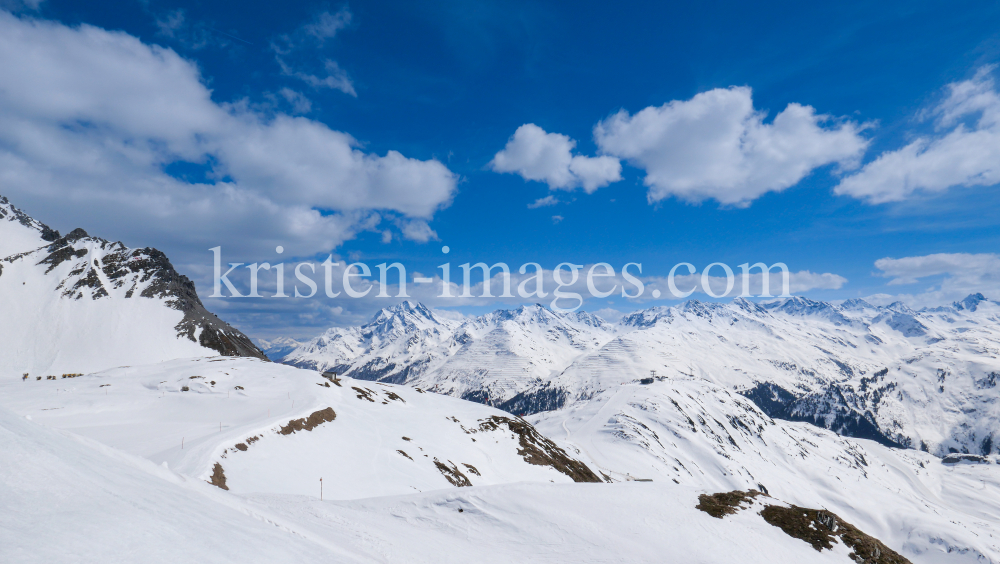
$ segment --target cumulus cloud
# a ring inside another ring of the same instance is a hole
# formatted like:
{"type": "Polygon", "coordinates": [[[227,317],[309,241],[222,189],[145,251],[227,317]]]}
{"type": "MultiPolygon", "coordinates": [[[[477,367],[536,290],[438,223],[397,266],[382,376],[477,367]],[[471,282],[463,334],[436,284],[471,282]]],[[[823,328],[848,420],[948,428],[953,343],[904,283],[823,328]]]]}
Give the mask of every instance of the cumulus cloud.
{"type": "Polygon", "coordinates": [[[686,101],[673,101],[658,107],[648,107],[631,116],[623,110],[597,124],[593,135],[602,152],[625,160],[646,172],[645,182],[650,203],[673,196],[692,203],[714,198],[722,204],[745,205],[767,192],[779,192],[796,184],[817,167],[837,163],[845,170],[855,166],[869,143],[860,135],[865,125],[816,113],[813,107],[792,103],[766,124],[764,113],[754,109],[750,87],[733,87],[703,92],[686,101]]]}
{"type": "Polygon", "coordinates": [[[0,187],[15,203],[58,227],[84,225],[105,226],[92,231],[145,244],[156,243],[174,252],[200,251],[223,241],[242,251],[280,243],[293,252],[308,253],[335,246],[361,229],[370,229],[380,218],[373,210],[385,210],[407,218],[425,220],[451,201],[457,177],[438,161],[412,159],[392,150],[381,156],[364,152],[354,137],[307,118],[257,112],[245,103],[217,103],[202,82],[197,66],[169,49],[145,44],[135,37],[86,25],[72,27],[0,13],[0,60],[7,61],[0,82],[0,187]]]}
{"type": "Polygon", "coordinates": [[[995,66],[989,66],[979,70],[972,79],[948,85],[946,97],[935,107],[925,113],[925,117],[934,117],[937,133],[919,137],[901,149],[885,152],[854,175],[844,178],[836,188],[835,193],[860,198],[874,204],[904,200],[919,191],[931,193],[944,191],[952,187],[988,186],[1000,183],[1000,98],[992,76],[995,66]]]}
{"type": "Polygon", "coordinates": [[[876,261],[874,266],[881,271],[881,275],[890,278],[888,285],[895,286],[923,283],[928,285],[916,294],[901,294],[895,299],[901,299],[915,307],[919,306],[938,305],[961,299],[972,293],[979,292],[994,299],[1000,297],[1000,255],[991,253],[972,254],[968,253],[940,253],[936,254],[899,258],[883,258],[876,261]]]}
{"type": "Polygon", "coordinates": [[[592,193],[601,187],[621,180],[621,164],[617,158],[607,156],[589,157],[571,154],[577,143],[566,135],[545,132],[541,127],[531,123],[519,126],[502,151],[498,152],[490,163],[492,170],[502,173],[515,173],[527,180],[545,182],[551,190],[572,190],[581,186],[586,193],[592,193]]]}
{"type": "Polygon", "coordinates": [[[406,220],[399,223],[404,238],[418,242],[425,243],[429,241],[438,239],[437,233],[430,228],[426,221],[420,220],[406,220]]]}

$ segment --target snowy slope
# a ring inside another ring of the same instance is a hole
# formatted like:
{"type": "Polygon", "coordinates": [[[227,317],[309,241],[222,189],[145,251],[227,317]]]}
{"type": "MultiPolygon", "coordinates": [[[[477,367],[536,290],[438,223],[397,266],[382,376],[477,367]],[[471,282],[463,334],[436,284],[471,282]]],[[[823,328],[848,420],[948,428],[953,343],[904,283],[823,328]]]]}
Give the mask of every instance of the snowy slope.
{"type": "Polygon", "coordinates": [[[194,477],[210,480],[218,463],[228,488],[235,492],[262,492],[317,495],[322,477],[327,497],[346,499],[417,492],[463,485],[486,485],[522,481],[557,482],[599,478],[571,459],[526,425],[493,408],[413,389],[342,378],[335,384],[312,371],[245,358],[217,357],[171,361],[149,366],[120,368],[74,378],[22,382],[6,378],[0,386],[0,404],[47,426],[71,431],[194,477]],[[292,421],[305,420],[319,412],[312,429],[294,428],[292,421]]]}
{"type": "Polygon", "coordinates": [[[134,249],[91,236],[79,228],[64,237],[16,209],[6,199],[0,198],[0,306],[5,321],[0,326],[0,378],[29,373],[32,377],[87,372],[120,365],[139,364],[175,358],[221,354],[263,356],[248,338],[204,309],[191,282],[175,271],[166,257],[154,248],[134,249]]]}
{"type": "Polygon", "coordinates": [[[55,240],[59,237],[58,232],[51,229],[16,208],[4,197],[0,194],[0,257],[5,257],[10,255],[35,249],[55,240]]]}
{"type": "Polygon", "coordinates": [[[309,497],[272,494],[237,496],[179,475],[166,468],[85,439],[54,431],[0,409],[0,503],[0,559],[7,563],[28,564],[59,562],[200,562],[298,563],[303,562],[494,562],[537,561],[554,562],[744,562],[752,564],[779,562],[849,563],[844,546],[820,552],[764,522],[754,507],[719,520],[695,509],[698,491],[670,484],[517,484],[444,490],[415,495],[332,502],[309,497]]]}
{"type": "Polygon", "coordinates": [[[250,495],[251,506],[311,536],[333,540],[344,547],[377,550],[381,561],[402,564],[543,562],[548,563],[769,563],[853,563],[843,545],[820,552],[763,521],[757,507],[718,520],[696,509],[699,491],[672,484],[521,484],[468,488],[407,496],[324,503],[313,499],[250,495]]]}
{"type": "Polygon", "coordinates": [[[946,464],[928,453],[886,447],[872,441],[846,438],[809,424],[771,419],[746,398],[697,377],[674,377],[648,385],[624,384],[558,410],[529,417],[539,430],[567,446],[567,450],[616,479],[641,478],[716,491],[765,488],[772,496],[801,506],[827,508],[890,545],[915,562],[1000,562],[1000,457],[987,458],[987,463],[946,464]]]}
{"type": "Polygon", "coordinates": [[[244,507],[232,507],[216,489],[196,480],[190,480],[143,459],[132,457],[98,444],[49,429],[0,409],[0,519],[0,561],[11,564],[67,562],[84,563],[135,562],[172,564],[180,562],[221,563],[237,562],[284,563],[331,561],[350,562],[372,562],[369,558],[354,557],[347,551],[324,548],[306,541],[292,532],[251,516],[244,507]]]}
{"type": "MultiPolygon", "coordinates": [[[[760,305],[739,298],[730,303],[687,302],[673,307],[657,307],[630,314],[614,326],[587,314],[555,314],[538,306],[499,311],[454,325],[427,315],[412,330],[383,335],[375,323],[360,327],[334,330],[289,354],[284,362],[330,369],[360,378],[404,383],[490,404],[520,415],[552,410],[625,383],[650,378],[692,374],[749,396],[773,417],[812,422],[843,434],[927,450],[940,456],[949,452],[996,453],[1000,413],[997,385],[1000,377],[1000,306],[978,294],[947,307],[914,311],[899,303],[880,308],[855,299],[838,305],[793,297],[760,305]]],[[[408,304],[382,311],[376,319],[404,316],[410,311],[428,311],[420,305],[408,304]]]]}

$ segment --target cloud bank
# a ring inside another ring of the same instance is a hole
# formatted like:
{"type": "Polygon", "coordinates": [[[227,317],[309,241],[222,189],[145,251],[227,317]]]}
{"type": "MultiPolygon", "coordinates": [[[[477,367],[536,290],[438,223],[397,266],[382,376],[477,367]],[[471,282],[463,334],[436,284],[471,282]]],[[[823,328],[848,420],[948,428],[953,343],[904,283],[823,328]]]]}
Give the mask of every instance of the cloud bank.
{"type": "Polygon", "coordinates": [[[898,258],[883,258],[876,261],[874,266],[881,271],[882,276],[890,278],[889,285],[896,286],[923,283],[928,285],[916,294],[901,294],[892,299],[900,299],[915,307],[936,306],[962,299],[972,293],[982,293],[992,299],[1000,298],[1000,255],[992,253],[940,253],[927,255],[898,258]]]}
{"type": "MultiPolygon", "coordinates": [[[[171,50],[147,44],[130,35],[89,26],[68,27],[58,23],[22,18],[0,11],[0,60],[7,61],[0,77],[0,185],[15,204],[57,225],[89,225],[94,232],[116,237],[134,237],[136,243],[155,243],[173,252],[204,249],[224,241],[237,253],[280,243],[294,253],[311,253],[332,247],[379,222],[379,212],[425,222],[452,199],[458,178],[437,160],[417,160],[389,150],[384,156],[365,152],[352,136],[303,117],[263,113],[245,102],[223,103],[214,101],[195,64],[171,50]]],[[[417,223],[406,223],[415,238],[429,238],[431,231],[417,223]]]]}
{"type": "Polygon", "coordinates": [[[858,173],[844,178],[835,189],[835,193],[862,199],[873,204],[905,200],[916,192],[936,193],[952,187],[988,186],[1000,183],[1000,97],[991,74],[995,69],[994,65],[979,70],[972,79],[947,85],[947,96],[926,114],[934,119],[937,133],[919,137],[901,149],[886,152],[862,168],[858,173]]]}

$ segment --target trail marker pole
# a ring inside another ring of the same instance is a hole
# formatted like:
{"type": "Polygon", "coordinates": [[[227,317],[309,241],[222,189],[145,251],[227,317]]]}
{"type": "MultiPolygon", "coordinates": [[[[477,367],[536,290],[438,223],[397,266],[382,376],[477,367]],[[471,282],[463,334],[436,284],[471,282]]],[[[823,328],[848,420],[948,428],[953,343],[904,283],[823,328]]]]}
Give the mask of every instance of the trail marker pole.
{"type": "Polygon", "coordinates": [[[319,479],[320,483],[320,500],[323,501],[323,481],[322,477],[319,479]]]}
{"type": "Polygon", "coordinates": [[[183,450],[184,446],[184,437],[182,437],[182,442],[181,447],[183,450]]]}

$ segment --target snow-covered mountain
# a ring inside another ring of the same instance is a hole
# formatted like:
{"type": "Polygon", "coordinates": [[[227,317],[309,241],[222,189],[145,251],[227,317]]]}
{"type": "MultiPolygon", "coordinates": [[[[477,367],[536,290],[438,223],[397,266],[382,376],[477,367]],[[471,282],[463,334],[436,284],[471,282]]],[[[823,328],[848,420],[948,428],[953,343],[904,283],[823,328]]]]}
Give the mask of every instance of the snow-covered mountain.
{"type": "Polygon", "coordinates": [[[793,298],[770,302],[686,303],[634,312],[615,325],[587,313],[558,314],[536,305],[453,321],[411,301],[382,310],[362,327],[332,329],[305,344],[283,339],[256,343],[294,367],[265,361],[257,345],[204,310],[191,284],[155,249],[132,249],[75,231],[63,237],[0,199],[0,414],[0,561],[106,561],[136,552],[146,561],[377,562],[659,562],[666,553],[681,562],[1000,562],[1000,458],[997,454],[1000,305],[977,294],[946,307],[914,311],[899,303],[880,308],[858,299],[836,304],[793,298]]]}
{"type": "Polygon", "coordinates": [[[407,384],[497,406],[519,415],[558,409],[627,383],[691,374],[749,397],[772,417],[811,422],[849,436],[861,437],[945,455],[950,452],[993,453],[1000,438],[1000,400],[995,393],[1000,374],[1000,305],[978,294],[946,307],[914,311],[899,302],[881,308],[857,299],[836,304],[793,298],[758,304],[740,298],[728,303],[705,303],[694,300],[672,307],[654,307],[627,315],[616,325],[586,313],[556,314],[538,305],[499,311],[459,323],[440,319],[425,307],[409,302],[380,311],[370,324],[353,328],[336,328],[296,349],[284,359],[291,364],[334,371],[357,378],[407,384]]]}
{"type": "Polygon", "coordinates": [[[748,398],[696,376],[675,375],[649,384],[628,383],[610,388],[558,410],[540,413],[528,418],[543,433],[564,445],[567,451],[617,480],[642,479],[691,486],[709,491],[759,490],[800,507],[821,507],[839,515],[916,561],[948,561],[942,553],[973,562],[1000,562],[1000,492],[1000,456],[972,457],[966,462],[952,463],[919,450],[888,447],[870,440],[848,438],[808,423],[784,421],[769,417],[748,398]]]}
{"type": "Polygon", "coordinates": [[[272,339],[265,339],[257,338],[252,340],[256,345],[265,355],[270,360],[276,362],[281,362],[290,353],[302,345],[301,341],[286,337],[279,337],[272,339]]]}
{"type": "Polygon", "coordinates": [[[174,269],[163,253],[151,248],[133,249],[92,236],[79,228],[63,236],[14,207],[6,198],[0,196],[0,307],[4,320],[0,327],[0,378],[27,373],[32,377],[88,372],[127,364],[140,364],[176,358],[213,355],[264,356],[246,336],[204,309],[192,282],[174,269]]]}
{"type": "Polygon", "coordinates": [[[460,322],[441,318],[423,305],[408,301],[379,311],[369,323],[359,327],[331,329],[319,337],[304,344],[284,358],[284,362],[296,366],[328,370],[362,379],[422,386],[437,392],[499,405],[504,401],[553,377],[583,353],[597,349],[613,337],[614,327],[597,317],[586,313],[557,314],[539,305],[523,306],[513,310],[502,310],[460,322]]]}
{"type": "MultiPolygon", "coordinates": [[[[766,507],[810,507],[847,521],[913,562],[999,562],[1000,542],[994,528],[1000,517],[1000,467],[993,459],[947,464],[925,452],[889,448],[864,439],[848,439],[807,423],[773,420],[745,397],[696,377],[675,377],[649,385],[626,384],[570,406],[531,418],[545,434],[497,409],[408,387],[339,378],[259,360],[215,357],[119,368],[58,381],[0,381],[0,493],[7,509],[0,517],[0,550],[16,550],[21,563],[59,559],[61,547],[93,547],[81,561],[99,562],[127,550],[155,550],[150,561],[169,561],[203,551],[202,561],[226,561],[209,540],[259,547],[232,526],[253,534],[265,523],[260,559],[292,562],[302,558],[366,562],[505,562],[542,557],[551,562],[658,562],[665,553],[704,562],[856,562],[843,542],[821,551],[763,518],[766,507]],[[769,492],[720,519],[698,510],[700,494],[736,489],[769,492]],[[172,548],[173,532],[149,546],[142,539],[163,526],[191,540],[172,548]],[[636,531],[648,531],[649,540],[635,541],[636,531]],[[326,502],[319,501],[320,477],[326,502]]],[[[870,562],[903,562],[907,560],[868,558],[870,562]]]]}

